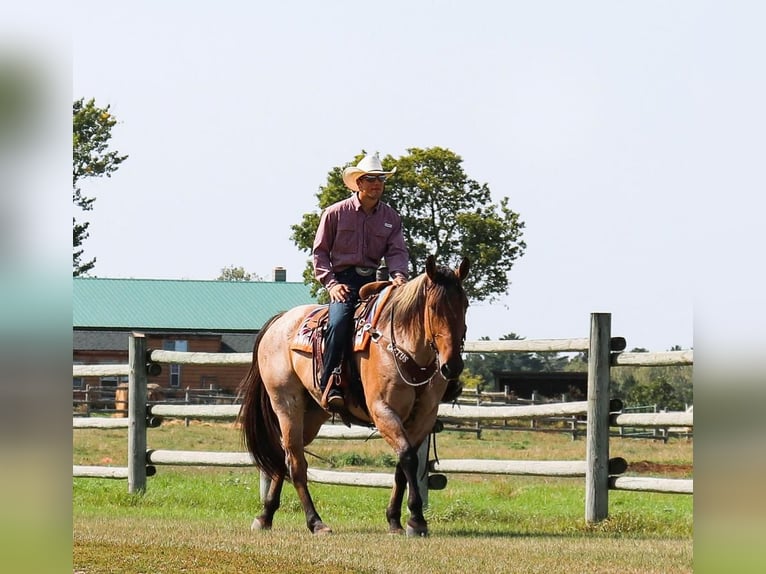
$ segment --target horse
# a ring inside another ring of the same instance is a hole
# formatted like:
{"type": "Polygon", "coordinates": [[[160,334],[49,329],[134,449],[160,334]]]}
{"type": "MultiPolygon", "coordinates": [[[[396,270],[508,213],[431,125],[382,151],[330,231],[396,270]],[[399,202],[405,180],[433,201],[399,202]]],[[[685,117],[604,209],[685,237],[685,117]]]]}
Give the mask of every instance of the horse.
{"type": "MultiPolygon", "coordinates": [[[[390,294],[380,304],[375,325],[364,325],[370,336],[369,344],[362,350],[354,350],[352,360],[360,379],[363,393],[353,400],[354,392],[347,391],[346,407],[354,423],[373,425],[398,457],[394,475],[394,484],[386,511],[389,533],[411,536],[428,536],[428,526],[423,514],[423,500],[417,485],[418,449],[432,431],[448,384],[456,384],[464,366],[462,353],[466,332],[467,297],[462,283],[469,273],[470,261],[465,257],[456,269],[436,265],[434,255],[428,255],[424,272],[401,286],[389,286],[390,294]],[[408,491],[407,505],[409,513],[406,532],[402,527],[401,518],[405,487],[408,491]]],[[[321,305],[302,305],[272,316],[257,334],[254,344],[252,363],[240,389],[242,402],[238,419],[245,444],[259,470],[272,480],[264,497],[262,513],[252,522],[252,530],[271,530],[285,478],[292,482],[303,508],[308,529],[312,534],[329,534],[333,530],[323,522],[315,507],[307,485],[307,464],[304,448],[310,444],[331,414],[322,408],[313,353],[295,349],[290,343],[307,316],[318,309],[321,305]]]]}

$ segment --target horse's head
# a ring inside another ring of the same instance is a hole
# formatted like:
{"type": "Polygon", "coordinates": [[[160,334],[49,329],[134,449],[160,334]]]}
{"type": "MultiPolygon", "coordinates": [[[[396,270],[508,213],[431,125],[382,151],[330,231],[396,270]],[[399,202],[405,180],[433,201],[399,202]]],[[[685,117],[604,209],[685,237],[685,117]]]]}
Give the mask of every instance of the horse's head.
{"type": "Polygon", "coordinates": [[[466,334],[466,316],[468,301],[462,282],[468,275],[471,262],[465,257],[456,270],[445,267],[436,267],[434,255],[429,255],[426,262],[426,275],[428,279],[425,287],[426,299],[424,323],[426,337],[438,355],[441,375],[448,380],[457,379],[465,366],[462,357],[463,345],[466,334]]]}

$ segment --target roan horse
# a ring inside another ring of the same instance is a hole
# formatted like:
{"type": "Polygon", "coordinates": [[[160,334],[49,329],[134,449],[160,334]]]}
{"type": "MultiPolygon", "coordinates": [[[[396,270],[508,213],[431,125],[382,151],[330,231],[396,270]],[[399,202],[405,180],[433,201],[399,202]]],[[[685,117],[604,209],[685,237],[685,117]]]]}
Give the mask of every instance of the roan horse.
{"type": "MultiPolygon", "coordinates": [[[[426,536],[429,531],[423,513],[423,501],[417,485],[418,448],[433,429],[448,382],[456,382],[464,366],[461,354],[466,332],[465,318],[468,302],[462,283],[469,271],[469,261],[465,257],[456,270],[436,266],[434,255],[427,257],[425,272],[401,286],[392,288],[377,316],[381,319],[370,329],[374,336],[364,351],[354,351],[354,363],[362,381],[363,395],[357,402],[347,399],[348,413],[358,422],[373,425],[398,456],[392,492],[386,511],[390,533],[403,533],[401,518],[404,489],[408,489],[408,508],[407,535],[426,536]],[[412,366],[424,375],[414,378],[412,366]]],[[[302,505],[309,530],[316,535],[332,532],[317,512],[307,485],[307,464],[304,447],[311,443],[330,414],[319,406],[320,394],[315,382],[315,367],[311,352],[293,350],[290,343],[303,320],[320,305],[304,305],[276,315],[265,324],[256,337],[251,368],[242,383],[243,400],[239,418],[245,443],[258,468],[272,479],[263,502],[263,512],[253,521],[252,529],[270,529],[280,498],[285,477],[292,482],[302,505]]]]}

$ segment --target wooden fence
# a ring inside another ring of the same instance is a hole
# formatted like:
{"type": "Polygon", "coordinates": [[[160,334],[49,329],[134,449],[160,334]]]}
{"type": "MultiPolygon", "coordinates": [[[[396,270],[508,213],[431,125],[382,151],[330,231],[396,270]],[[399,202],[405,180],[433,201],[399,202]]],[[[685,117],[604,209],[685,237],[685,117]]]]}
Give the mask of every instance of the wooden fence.
{"type": "MultiPolygon", "coordinates": [[[[73,389],[73,408],[77,416],[108,415],[116,417],[128,417],[127,404],[128,386],[126,382],[118,385],[104,386],[87,384],[84,388],[73,389]]],[[[171,388],[161,387],[156,384],[149,384],[148,389],[148,404],[159,402],[179,404],[231,404],[236,401],[236,396],[225,390],[212,387],[208,388],[171,388]]],[[[121,370],[128,365],[115,365],[116,370],[121,370]]],[[[78,368],[73,372],[79,372],[78,368]]]]}
{"type": "MultiPolygon", "coordinates": [[[[609,427],[693,427],[693,414],[689,412],[659,413],[622,413],[620,401],[609,401],[609,374],[611,366],[664,366],[693,364],[693,351],[654,353],[624,353],[624,339],[610,337],[611,314],[595,313],[591,315],[590,339],[488,341],[466,342],[465,352],[589,352],[587,401],[521,406],[474,406],[441,404],[439,410],[439,421],[484,421],[586,415],[586,461],[441,460],[431,462],[420,489],[426,502],[428,488],[442,488],[446,481],[441,473],[470,473],[585,477],[585,518],[588,523],[599,522],[608,516],[608,490],[625,490],[693,494],[693,480],[619,476],[627,469],[628,463],[622,458],[609,459],[609,427]]],[[[111,365],[98,366],[99,374],[108,375],[127,372],[129,376],[128,419],[73,418],[73,428],[128,428],[128,464],[127,468],[115,467],[73,466],[73,476],[127,479],[129,493],[144,492],[147,478],[156,472],[156,465],[182,465],[249,466],[253,464],[249,453],[219,453],[188,451],[148,450],[146,442],[147,427],[160,425],[162,417],[234,419],[239,411],[240,405],[193,405],[165,404],[147,405],[146,384],[147,362],[162,364],[249,364],[253,356],[249,353],[196,353],[155,350],[147,353],[143,334],[133,333],[130,337],[129,366],[111,365]]],[[[309,469],[309,481],[364,486],[393,486],[393,473],[356,473],[309,469]]],[[[349,428],[339,425],[324,425],[319,434],[320,438],[369,438],[372,432],[365,428],[349,428]]],[[[93,366],[74,365],[73,377],[93,373],[93,366]]],[[[427,445],[423,446],[420,459],[424,471],[427,445]]]]}

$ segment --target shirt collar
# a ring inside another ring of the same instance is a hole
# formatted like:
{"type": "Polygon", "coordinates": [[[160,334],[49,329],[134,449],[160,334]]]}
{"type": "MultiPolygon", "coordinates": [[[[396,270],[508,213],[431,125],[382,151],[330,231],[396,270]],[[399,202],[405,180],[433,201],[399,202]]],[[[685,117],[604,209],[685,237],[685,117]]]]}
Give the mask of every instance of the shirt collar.
{"type": "MultiPolygon", "coordinates": [[[[360,200],[358,196],[359,192],[353,192],[351,199],[352,203],[354,206],[356,211],[362,210],[362,205],[360,200]]],[[[373,212],[376,212],[379,208],[382,202],[379,200],[373,209],[373,212]]]]}

